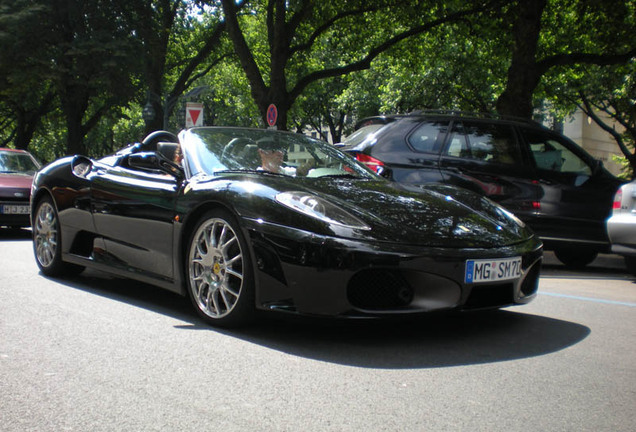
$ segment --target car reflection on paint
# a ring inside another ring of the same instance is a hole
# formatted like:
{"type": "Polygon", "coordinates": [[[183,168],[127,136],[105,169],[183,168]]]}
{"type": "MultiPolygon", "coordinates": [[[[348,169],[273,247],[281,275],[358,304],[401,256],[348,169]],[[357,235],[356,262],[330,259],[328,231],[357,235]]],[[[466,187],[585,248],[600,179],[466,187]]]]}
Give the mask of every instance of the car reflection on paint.
{"type": "Polygon", "coordinates": [[[212,325],[235,326],[250,322],[258,310],[316,316],[346,318],[376,318],[440,311],[496,308],[527,303],[536,296],[543,246],[529,228],[502,207],[474,193],[446,185],[433,184],[423,188],[389,182],[329,144],[298,134],[269,130],[202,127],[182,131],[178,137],[162,130],[151,134],[145,140],[97,161],[81,156],[63,158],[43,168],[35,178],[32,200],[34,251],[37,264],[44,275],[65,276],[90,267],[153,284],[189,297],[200,316],[212,325]]]}

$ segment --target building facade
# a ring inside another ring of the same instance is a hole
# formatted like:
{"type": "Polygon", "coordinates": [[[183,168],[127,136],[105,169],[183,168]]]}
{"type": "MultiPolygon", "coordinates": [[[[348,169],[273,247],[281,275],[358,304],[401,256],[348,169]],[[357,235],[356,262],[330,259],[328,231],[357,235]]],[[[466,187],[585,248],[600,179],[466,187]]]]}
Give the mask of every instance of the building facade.
{"type": "MultiPolygon", "coordinates": [[[[623,156],[623,155],[618,145],[611,135],[602,129],[586,114],[578,109],[570,118],[566,119],[563,125],[563,134],[578,144],[594,157],[602,161],[604,165],[612,174],[617,175],[621,174],[621,166],[614,161],[614,156],[623,156]]],[[[607,114],[603,113],[596,114],[605,122],[611,125],[618,130],[623,127],[611,120],[607,114]]]]}

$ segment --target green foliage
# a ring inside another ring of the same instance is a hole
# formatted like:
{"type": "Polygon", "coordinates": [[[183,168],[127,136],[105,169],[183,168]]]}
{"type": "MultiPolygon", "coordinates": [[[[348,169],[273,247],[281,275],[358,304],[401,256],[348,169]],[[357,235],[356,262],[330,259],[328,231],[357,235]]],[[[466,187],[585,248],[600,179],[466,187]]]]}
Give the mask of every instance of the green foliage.
{"type": "MultiPolygon", "coordinates": [[[[349,132],[356,119],[371,115],[427,109],[453,109],[494,113],[498,98],[507,89],[511,55],[515,47],[514,29],[521,2],[509,0],[270,0],[254,0],[237,3],[239,26],[257,70],[250,74],[227,33],[214,33],[225,18],[220,0],[0,0],[0,142],[29,147],[42,160],[51,160],[68,152],[69,135],[80,135],[84,153],[97,157],[142,137],[149,127],[140,116],[151,92],[158,111],[168,108],[167,127],[176,131],[184,126],[184,102],[191,100],[205,104],[205,124],[263,127],[263,107],[277,99],[286,113],[287,125],[298,131],[310,127],[330,131],[335,138],[349,132]],[[195,97],[185,97],[194,88],[205,89],[195,97]]],[[[634,126],[634,63],[572,60],[575,54],[604,55],[624,53],[634,49],[635,3],[625,0],[607,2],[595,0],[547,0],[533,64],[543,67],[530,97],[534,109],[549,106],[552,114],[561,120],[582,104],[582,94],[596,107],[605,107],[628,125],[634,126]]],[[[628,128],[622,138],[633,155],[633,140],[628,128]]],[[[163,125],[161,112],[155,124],[163,125]]]]}

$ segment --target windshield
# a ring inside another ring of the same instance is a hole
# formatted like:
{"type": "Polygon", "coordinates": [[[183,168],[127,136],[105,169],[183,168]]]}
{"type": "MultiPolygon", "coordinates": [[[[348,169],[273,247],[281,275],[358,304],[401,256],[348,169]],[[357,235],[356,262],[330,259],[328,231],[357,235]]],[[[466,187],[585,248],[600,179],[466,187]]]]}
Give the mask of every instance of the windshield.
{"type": "Polygon", "coordinates": [[[348,147],[352,147],[357,145],[361,143],[365,140],[370,136],[380,129],[386,125],[382,123],[375,123],[360,128],[350,135],[343,141],[343,145],[348,147]]]}
{"type": "Polygon", "coordinates": [[[228,172],[255,172],[272,173],[286,176],[315,178],[322,177],[352,177],[366,179],[378,179],[377,175],[328,143],[310,138],[304,135],[263,129],[219,128],[193,128],[181,133],[180,138],[191,175],[217,175],[228,172]]]}
{"type": "Polygon", "coordinates": [[[29,154],[9,151],[2,151],[0,154],[0,173],[20,173],[32,175],[39,169],[39,165],[37,163],[29,154]]]}

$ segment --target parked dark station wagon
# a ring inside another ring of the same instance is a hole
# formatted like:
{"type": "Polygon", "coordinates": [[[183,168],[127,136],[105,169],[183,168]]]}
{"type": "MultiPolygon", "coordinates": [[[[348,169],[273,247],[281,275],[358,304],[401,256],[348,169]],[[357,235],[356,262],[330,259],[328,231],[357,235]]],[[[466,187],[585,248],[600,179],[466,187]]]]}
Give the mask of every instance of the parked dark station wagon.
{"type": "Polygon", "coordinates": [[[480,193],[501,204],[529,225],[541,238],[547,250],[554,250],[557,257],[566,264],[575,267],[585,266],[595,259],[599,252],[610,252],[610,245],[605,227],[615,193],[621,182],[605,169],[602,164],[569,139],[534,122],[445,112],[372,117],[359,122],[354,133],[343,142],[343,149],[385,177],[407,184],[424,184],[439,182],[455,185],[480,193]]]}

